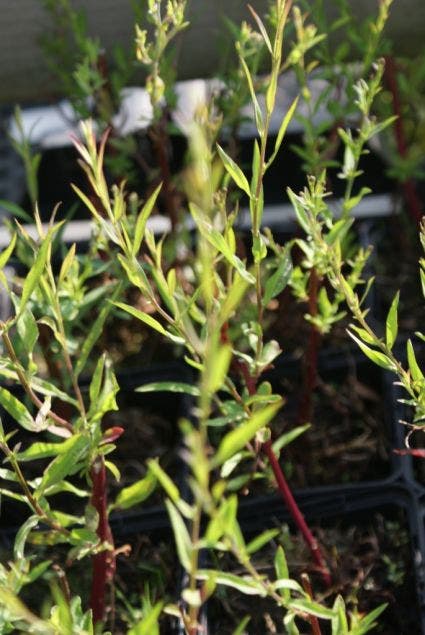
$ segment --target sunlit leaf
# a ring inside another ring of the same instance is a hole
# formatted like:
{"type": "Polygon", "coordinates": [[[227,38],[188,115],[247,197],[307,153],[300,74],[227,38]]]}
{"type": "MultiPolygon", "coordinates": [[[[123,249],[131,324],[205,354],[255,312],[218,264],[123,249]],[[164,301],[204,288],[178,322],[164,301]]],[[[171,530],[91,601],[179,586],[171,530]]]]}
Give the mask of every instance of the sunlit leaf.
{"type": "Polygon", "coordinates": [[[217,144],[217,148],[218,152],[226,170],[232,178],[238,187],[246,193],[249,198],[251,195],[249,184],[247,179],[241,169],[225,151],[217,144]]]}
{"type": "Polygon", "coordinates": [[[196,386],[182,382],[168,381],[164,381],[162,382],[155,382],[143,385],[135,388],[135,392],[145,393],[152,392],[163,392],[182,393],[197,397],[200,393],[199,388],[196,386]]]}
{"type": "Polygon", "coordinates": [[[75,472],[76,467],[89,448],[89,440],[87,436],[83,434],[76,434],[70,438],[66,453],[60,455],[51,462],[44,471],[41,482],[35,493],[38,499],[47,488],[59,482],[64,479],[70,474],[75,472]]]}
{"type": "Polygon", "coordinates": [[[155,489],[157,483],[157,479],[151,471],[148,471],[145,477],[137,481],[131,485],[122,489],[119,493],[115,501],[114,506],[123,509],[127,509],[136,505],[137,505],[147,499],[155,489]]]}
{"type": "Polygon", "coordinates": [[[35,421],[25,406],[13,395],[4,387],[0,387],[0,403],[7,412],[24,428],[30,431],[36,431],[35,421]]]}
{"type": "Polygon", "coordinates": [[[216,453],[212,460],[212,466],[216,467],[222,464],[237,452],[243,448],[247,442],[251,440],[257,432],[271,421],[282,405],[282,401],[271,404],[262,409],[257,411],[245,422],[240,423],[235,429],[228,432],[222,440],[216,453]]]}
{"type": "Polygon", "coordinates": [[[193,549],[188,531],[183,519],[175,506],[167,499],[165,502],[172,526],[180,563],[184,567],[187,572],[190,572],[192,567],[191,563],[192,549],[193,549]]]}
{"type": "Polygon", "coordinates": [[[398,329],[398,312],[399,296],[399,292],[397,292],[393,300],[387,315],[386,322],[386,339],[387,347],[391,350],[394,344],[397,337],[398,329]]]}

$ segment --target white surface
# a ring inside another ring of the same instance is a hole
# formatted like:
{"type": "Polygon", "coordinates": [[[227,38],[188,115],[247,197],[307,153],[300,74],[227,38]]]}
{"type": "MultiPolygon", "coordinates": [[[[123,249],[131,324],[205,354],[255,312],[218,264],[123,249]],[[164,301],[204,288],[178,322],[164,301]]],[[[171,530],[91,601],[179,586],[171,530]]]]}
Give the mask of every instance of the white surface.
{"type": "MultiPolygon", "coordinates": [[[[365,198],[357,207],[354,214],[354,218],[376,218],[390,216],[393,210],[393,203],[390,195],[373,195],[365,198]]],[[[281,205],[265,206],[262,225],[272,228],[276,226],[292,228],[297,219],[291,204],[283,204],[281,205]]],[[[68,243],[89,241],[91,233],[92,221],[87,220],[71,221],[66,224],[62,235],[64,242],[68,243]]],[[[167,217],[156,215],[148,219],[147,225],[155,234],[159,235],[170,232],[171,224],[167,217]]],[[[250,218],[249,209],[241,209],[236,227],[245,230],[250,230],[250,218]]],[[[10,231],[5,227],[0,227],[0,248],[4,248],[10,243],[10,231]]],[[[342,204],[337,199],[329,202],[337,217],[342,204]]],[[[38,236],[35,225],[23,225],[27,232],[34,238],[38,236]]],[[[193,230],[195,226],[192,218],[188,216],[184,221],[187,228],[193,230]]],[[[49,226],[43,225],[46,231],[49,226]]]]}

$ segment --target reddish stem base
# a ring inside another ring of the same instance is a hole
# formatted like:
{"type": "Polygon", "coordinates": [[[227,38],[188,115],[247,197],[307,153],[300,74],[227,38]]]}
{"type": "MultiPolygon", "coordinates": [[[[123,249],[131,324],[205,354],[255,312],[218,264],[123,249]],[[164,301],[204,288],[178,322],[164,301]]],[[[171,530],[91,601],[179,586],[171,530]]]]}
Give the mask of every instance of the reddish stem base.
{"type": "Polygon", "coordinates": [[[101,543],[108,543],[110,547],[93,556],[92,563],[93,571],[90,604],[93,614],[93,620],[95,624],[104,621],[105,617],[106,603],[106,595],[108,587],[113,580],[116,568],[113,538],[109,523],[107,509],[106,469],[103,457],[98,457],[91,468],[92,492],[91,503],[96,510],[99,518],[97,534],[101,543]]]}
{"type": "Polygon", "coordinates": [[[293,519],[301,533],[312,554],[313,558],[319,569],[326,587],[330,587],[332,584],[330,573],[318,544],[307,524],[293,496],[277,458],[273,450],[271,441],[267,441],[263,446],[264,451],[267,456],[273,471],[279,491],[293,519]]]}

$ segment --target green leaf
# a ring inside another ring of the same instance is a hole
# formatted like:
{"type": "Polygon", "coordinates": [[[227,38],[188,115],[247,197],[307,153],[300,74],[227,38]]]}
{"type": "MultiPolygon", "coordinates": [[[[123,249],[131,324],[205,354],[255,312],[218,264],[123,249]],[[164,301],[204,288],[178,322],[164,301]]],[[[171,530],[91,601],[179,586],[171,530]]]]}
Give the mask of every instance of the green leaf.
{"type": "Polygon", "coordinates": [[[205,237],[228,261],[238,272],[241,277],[251,284],[255,284],[255,277],[247,271],[245,264],[233,252],[230,246],[226,241],[223,235],[217,230],[216,230],[209,225],[204,227],[199,227],[205,237]]]}
{"type": "Polygon", "coordinates": [[[308,614],[324,619],[331,619],[334,617],[335,613],[333,609],[329,609],[314,601],[309,599],[293,599],[288,604],[289,608],[294,610],[306,612],[308,614]]]}
{"type": "Polygon", "coordinates": [[[191,544],[191,540],[186,526],[180,514],[175,506],[167,499],[165,503],[173,529],[179,561],[187,572],[191,572],[192,568],[191,560],[193,548],[191,544]]]}
{"type": "Polygon", "coordinates": [[[16,421],[20,425],[27,430],[32,431],[37,431],[37,427],[33,418],[25,406],[13,395],[5,388],[0,387],[0,403],[3,407],[16,421]]]}
{"type": "Polygon", "coordinates": [[[135,624],[128,630],[127,635],[156,635],[156,633],[159,633],[159,618],[161,613],[164,606],[164,602],[159,600],[155,605],[143,610],[148,613],[139,621],[135,624]]]}
{"type": "Polygon", "coordinates": [[[157,482],[157,477],[149,470],[145,477],[141,479],[129,486],[122,489],[119,493],[114,503],[114,507],[125,509],[135,506],[147,499],[155,489],[157,482]]]}
{"type": "Polygon", "coordinates": [[[273,444],[273,449],[276,454],[278,454],[282,448],[287,446],[312,426],[308,422],[307,424],[295,427],[295,428],[281,435],[273,444]]]}
{"type": "Polygon", "coordinates": [[[254,115],[256,125],[260,138],[264,132],[264,124],[262,112],[258,102],[253,83],[251,74],[247,64],[242,56],[239,56],[240,62],[245,73],[247,81],[254,110],[254,115]]]}
{"type": "Polygon", "coordinates": [[[150,315],[141,311],[130,305],[124,303],[118,302],[114,302],[114,305],[136,318],[143,322],[169,339],[177,343],[185,343],[181,338],[170,333],[161,325],[161,323],[150,315]]]}
{"type": "Polygon", "coordinates": [[[261,158],[259,146],[258,142],[255,138],[253,148],[252,171],[251,192],[254,197],[257,189],[258,183],[261,179],[261,158]]]}
{"type": "Polygon", "coordinates": [[[251,555],[258,551],[280,533],[280,529],[276,528],[272,529],[266,530],[249,542],[246,547],[247,553],[251,555]]]}
{"type": "Polygon", "coordinates": [[[115,298],[119,296],[121,289],[121,284],[118,284],[112,295],[111,302],[106,302],[102,307],[98,315],[86,336],[82,345],[75,368],[76,377],[81,373],[85,366],[89,357],[90,353],[103,331],[104,325],[111,311],[115,298]]]}
{"type": "Polygon", "coordinates": [[[399,296],[399,292],[397,292],[394,298],[387,315],[386,322],[386,339],[387,347],[391,350],[394,344],[397,337],[398,329],[398,312],[399,296]]]}
{"type": "Polygon", "coordinates": [[[267,246],[264,237],[260,234],[253,236],[252,252],[254,259],[254,263],[259,263],[267,257],[267,246]]]}
{"type": "Polygon", "coordinates": [[[160,183],[144,204],[139,214],[136,222],[133,245],[132,246],[132,255],[136,256],[139,252],[144,235],[147,221],[151,213],[156,202],[158,196],[162,187],[162,183],[160,183]]]}
{"type": "Polygon", "coordinates": [[[288,187],[287,192],[294,209],[298,222],[304,231],[309,234],[310,229],[310,225],[307,213],[302,204],[299,197],[288,187]]]}
{"type": "Polygon", "coordinates": [[[36,515],[31,515],[21,526],[18,531],[15,539],[14,546],[14,559],[18,561],[24,559],[24,554],[25,544],[30,533],[40,522],[40,518],[36,515]]]}
{"type": "Polygon", "coordinates": [[[264,25],[264,24],[259,16],[255,11],[252,6],[248,4],[248,8],[250,11],[255,20],[260,31],[264,41],[269,51],[270,55],[273,55],[273,51],[269,36],[264,25]]]}
{"type": "Polygon", "coordinates": [[[210,370],[206,374],[205,390],[209,393],[214,394],[222,388],[226,377],[232,357],[232,346],[222,344],[214,352],[213,363],[206,363],[206,367],[210,370]]]}
{"type": "MultiPolygon", "coordinates": [[[[4,269],[11,255],[12,254],[16,244],[17,235],[13,234],[11,238],[10,242],[6,249],[3,250],[0,255],[0,270],[4,269]]],[[[1,205],[1,200],[0,203],[1,205]]]]}
{"type": "Polygon", "coordinates": [[[26,449],[18,453],[17,457],[19,461],[29,461],[56,456],[66,453],[74,443],[74,437],[71,437],[60,443],[44,442],[36,442],[32,444],[26,449]]]}
{"type": "MultiPolygon", "coordinates": [[[[288,579],[289,573],[287,562],[285,554],[283,547],[279,545],[276,551],[274,559],[274,566],[276,574],[278,580],[284,579],[288,579]]],[[[284,598],[285,601],[289,601],[290,597],[290,590],[282,586],[279,590],[280,595],[284,598]]]]}
{"type": "Polygon", "coordinates": [[[331,620],[332,634],[335,635],[349,635],[348,623],[347,619],[345,602],[341,595],[338,595],[333,605],[333,609],[336,614],[331,620]]]}
{"type": "Polygon", "coordinates": [[[251,619],[251,617],[252,616],[246,615],[240,622],[236,628],[232,633],[232,635],[244,635],[246,627],[249,623],[251,619]]]}
{"type": "Polygon", "coordinates": [[[238,425],[238,427],[226,434],[222,440],[216,454],[212,457],[211,467],[218,467],[244,447],[247,442],[251,440],[253,436],[273,418],[282,405],[281,400],[253,413],[251,417],[245,422],[238,425]]]}
{"type": "Polygon", "coordinates": [[[28,309],[21,313],[16,323],[17,329],[22,342],[25,349],[27,353],[31,354],[37,341],[38,335],[39,333],[37,324],[32,312],[28,309]]]}
{"type": "Polygon", "coordinates": [[[270,301],[284,290],[288,283],[292,275],[293,267],[289,249],[285,249],[281,257],[280,258],[278,266],[274,273],[268,278],[265,284],[262,303],[265,308],[268,305],[270,301]]]}
{"type": "Polygon", "coordinates": [[[387,607],[389,603],[384,603],[373,610],[368,614],[363,617],[359,620],[359,626],[358,630],[354,631],[353,635],[363,635],[373,629],[376,624],[375,620],[378,618],[387,607]]]}
{"type": "Polygon", "coordinates": [[[201,394],[198,387],[193,385],[182,382],[166,381],[164,382],[155,382],[148,384],[143,385],[135,388],[135,392],[143,393],[154,392],[163,392],[182,393],[197,397],[201,394]]]}
{"type": "Polygon", "coordinates": [[[213,578],[217,584],[230,587],[235,589],[246,595],[254,595],[262,597],[266,597],[267,593],[260,581],[248,576],[238,576],[234,574],[221,572],[212,569],[210,570],[199,570],[197,573],[197,578],[201,580],[206,580],[213,578]]]}
{"type": "Polygon", "coordinates": [[[58,631],[47,622],[40,619],[30,611],[18,597],[5,585],[0,585],[0,604],[2,611],[6,611],[6,616],[10,616],[13,621],[18,620],[28,624],[31,632],[34,635],[55,635],[58,631]]]}
{"type": "Polygon", "coordinates": [[[25,279],[21,295],[20,306],[18,317],[22,314],[31,295],[39,282],[48,259],[52,240],[54,235],[63,224],[63,221],[50,228],[38,251],[33,264],[25,279]]]}
{"type": "Polygon", "coordinates": [[[101,388],[104,369],[106,359],[105,355],[101,355],[98,360],[94,371],[92,377],[89,388],[90,403],[93,404],[96,402],[99,397],[100,392],[101,388]]]}
{"type": "Polygon", "coordinates": [[[176,504],[180,499],[180,493],[177,487],[169,476],[165,472],[161,467],[157,459],[148,459],[147,463],[150,471],[156,478],[165,491],[168,497],[176,504]]]}
{"type": "Polygon", "coordinates": [[[240,168],[226,152],[217,144],[218,152],[226,170],[232,178],[238,187],[246,193],[248,197],[251,197],[250,187],[247,179],[244,174],[240,168]]]}
{"type": "Polygon", "coordinates": [[[375,345],[375,339],[364,329],[353,324],[350,324],[350,329],[354,330],[360,337],[362,340],[368,344],[375,345]]]}
{"type": "Polygon", "coordinates": [[[40,498],[48,487],[52,486],[66,478],[69,474],[74,473],[79,462],[89,449],[89,440],[87,436],[82,434],[76,434],[68,440],[69,444],[66,453],[60,455],[50,463],[44,471],[41,482],[35,493],[36,497],[40,498]]]}
{"type": "Polygon", "coordinates": [[[415,382],[420,382],[424,381],[424,376],[419,366],[418,366],[415,354],[411,340],[409,339],[407,343],[407,357],[410,373],[412,377],[415,382]]]}
{"type": "Polygon", "coordinates": [[[355,220],[351,218],[347,220],[345,218],[339,220],[334,224],[330,230],[325,236],[325,241],[328,245],[332,246],[338,241],[342,241],[351,227],[354,221],[355,220]]]}
{"type": "Polygon", "coordinates": [[[282,143],[287,130],[287,128],[294,114],[298,104],[299,97],[297,96],[292,103],[284,117],[281,123],[275,143],[274,151],[272,155],[269,159],[266,166],[267,169],[272,164],[278,153],[282,143]]]}
{"type": "Polygon", "coordinates": [[[359,339],[355,336],[349,331],[347,332],[353,340],[354,340],[365,355],[373,362],[377,365],[387,370],[394,371],[395,369],[393,362],[384,354],[371,348],[365,344],[359,339]]]}
{"type": "Polygon", "coordinates": [[[219,320],[219,324],[221,325],[228,320],[228,319],[238,307],[242,300],[243,296],[244,296],[249,285],[248,281],[236,273],[231,287],[227,291],[226,297],[220,307],[219,320]]]}

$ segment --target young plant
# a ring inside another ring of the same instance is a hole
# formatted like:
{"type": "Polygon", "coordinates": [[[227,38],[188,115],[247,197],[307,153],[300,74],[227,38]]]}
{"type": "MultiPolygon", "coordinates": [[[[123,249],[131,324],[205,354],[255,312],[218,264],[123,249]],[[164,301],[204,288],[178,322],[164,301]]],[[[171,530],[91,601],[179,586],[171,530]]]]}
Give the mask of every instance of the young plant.
{"type": "MultiPolygon", "coordinates": [[[[184,457],[189,466],[189,497],[164,471],[157,458],[150,459],[146,477],[119,493],[114,506],[135,497],[141,503],[158,481],[167,495],[166,505],[174,533],[178,558],[185,574],[181,598],[171,604],[165,597],[153,602],[147,590],[143,600],[143,617],[135,622],[128,633],[159,632],[158,620],[162,611],[177,617],[188,635],[201,635],[201,608],[220,585],[246,594],[270,599],[280,610],[282,626],[291,635],[299,633],[298,624],[308,622],[315,635],[321,634],[321,620],[327,620],[334,635],[367,633],[384,607],[379,607],[368,616],[348,618],[343,598],[337,597],[331,609],[316,601],[307,577],[301,584],[290,578],[283,549],[277,548],[269,575],[257,571],[251,556],[277,534],[271,529],[247,542],[237,521],[238,495],[230,488],[228,477],[236,467],[249,459],[260,476],[271,468],[280,491],[312,553],[319,573],[329,586],[330,575],[320,549],[297,506],[281,468],[278,453],[288,439],[272,439],[273,418],[284,402],[262,375],[280,353],[278,344],[263,334],[268,303],[288,284],[292,265],[288,248],[279,249],[261,225],[264,206],[264,177],[280,149],[297,100],[283,119],[275,144],[269,148],[269,130],[282,64],[283,33],[292,2],[275,0],[275,29],[270,34],[257,14],[252,12],[271,62],[265,86],[265,111],[259,107],[250,66],[240,49],[240,60],[254,108],[258,137],[253,144],[252,181],[216,141],[221,122],[212,104],[198,109],[189,137],[189,157],[183,180],[188,209],[196,231],[196,254],[182,268],[170,265],[163,256],[165,238],[158,239],[146,225],[161,190],[160,184],[142,203],[127,195],[124,184],[110,187],[103,171],[107,134],[97,143],[93,124],[87,121],[82,127],[83,140],[75,142],[92,190],[91,197],[74,188],[94,218],[95,249],[106,254],[103,271],[110,275],[110,286],[96,291],[96,320],[85,338],[76,326],[88,292],[81,262],[90,265],[71,248],[57,271],[53,264],[54,241],[63,226],[52,221],[46,231],[35,214],[39,238],[35,242],[18,226],[20,248],[27,251],[28,276],[11,294],[16,314],[1,327],[4,346],[1,373],[24,389],[26,396],[20,398],[1,386],[0,403],[21,427],[44,438],[23,448],[10,443],[14,431],[3,429],[0,444],[10,466],[1,475],[9,484],[1,493],[27,505],[31,513],[15,540],[16,563],[1,570],[0,599],[5,632],[18,628],[32,632],[86,632],[102,631],[106,619],[114,620],[107,592],[113,588],[116,555],[108,514],[106,470],[120,477],[109,456],[123,429],[102,430],[103,414],[116,408],[117,383],[108,355],[93,360],[94,346],[111,311],[131,316],[185,352],[185,360],[196,373],[196,385],[179,382],[141,386],[139,391],[167,390],[187,393],[197,400],[193,420],[180,423],[185,446],[184,457]],[[65,544],[70,550],[66,561],[92,556],[91,613],[81,610],[81,599],[68,597],[65,582],[60,593],[53,584],[54,609],[46,620],[33,615],[17,597],[24,583],[32,582],[51,568],[47,560],[33,566],[22,555],[28,540],[47,545],[65,544]],[[249,260],[238,256],[234,226],[239,208],[230,204],[230,184],[246,195],[250,203],[252,232],[249,260]],[[53,495],[62,490],[90,500],[83,515],[65,514],[54,507],[53,495]],[[43,349],[42,326],[52,334],[48,345],[59,373],[48,378],[42,375],[39,351],[43,349]],[[238,571],[205,566],[207,552],[228,553],[238,571]],[[25,476],[25,462],[36,459],[48,461],[41,475],[33,479],[25,476]],[[123,292],[131,284],[145,304],[132,305],[123,292]],[[80,377],[89,366],[93,372],[88,391],[81,390],[80,377]],[[254,318],[240,325],[247,306],[254,318]]],[[[292,196],[302,227],[313,236],[311,243],[322,247],[319,254],[303,251],[324,274],[334,270],[330,253],[341,253],[341,238],[351,225],[347,215],[335,222],[324,201],[324,178],[311,179],[307,193],[292,196]]],[[[160,3],[148,0],[158,40],[150,47],[142,30],[137,31],[139,52],[151,66],[151,98],[158,107],[161,88],[158,52],[175,29],[183,28],[183,2],[169,2],[164,20],[160,3]]],[[[343,133],[348,158],[361,154],[362,146],[343,133]]],[[[349,280],[353,288],[359,281],[363,255],[353,263],[349,280]]],[[[0,257],[0,270],[5,267],[19,241],[15,237],[0,257]]],[[[360,140],[377,128],[366,109],[360,140]]],[[[359,108],[369,107],[367,85],[359,85],[359,108]]],[[[358,169],[347,158],[347,183],[358,169]]],[[[353,198],[349,187],[347,207],[353,198]]]]}
{"type": "MultiPolygon", "coordinates": [[[[372,106],[381,80],[380,73],[370,102],[360,107],[358,94],[359,78],[366,77],[383,47],[383,32],[388,16],[392,0],[381,1],[376,19],[370,17],[362,25],[357,25],[346,0],[339,1],[337,17],[331,24],[327,20],[322,0],[317,0],[304,14],[297,6],[292,10],[295,29],[294,42],[284,67],[294,69],[300,90],[300,107],[295,115],[303,125],[303,144],[293,148],[302,160],[305,173],[317,179],[329,178],[329,170],[341,169],[337,177],[346,181],[345,191],[342,198],[341,214],[343,219],[350,217],[354,208],[370,189],[362,188],[356,197],[352,194],[355,181],[362,173],[359,169],[359,163],[362,155],[367,153],[366,144],[372,137],[364,128],[366,119],[370,119],[372,106]],[[332,33],[338,33],[343,40],[334,51],[330,47],[329,38],[332,33]],[[345,148],[342,166],[337,158],[341,142],[345,148]],[[359,124],[360,134],[344,129],[348,124],[352,127],[359,124]],[[316,87],[324,82],[324,88],[319,92],[316,87]],[[352,60],[354,55],[358,61],[354,64],[352,60]]],[[[344,315],[337,302],[329,298],[326,288],[322,284],[324,273],[319,263],[315,263],[308,245],[304,242],[299,244],[305,256],[302,265],[295,268],[292,284],[296,298],[307,303],[308,311],[305,317],[310,323],[309,335],[304,360],[304,381],[300,401],[299,422],[313,421],[313,397],[318,375],[318,354],[322,338],[344,315]]],[[[347,258],[352,242],[343,232],[339,238],[347,258]]],[[[388,118],[385,125],[390,125],[394,119],[388,118]]],[[[289,192],[291,203],[295,203],[293,195],[289,192]]],[[[360,251],[358,265],[362,256],[360,251]]]]}

